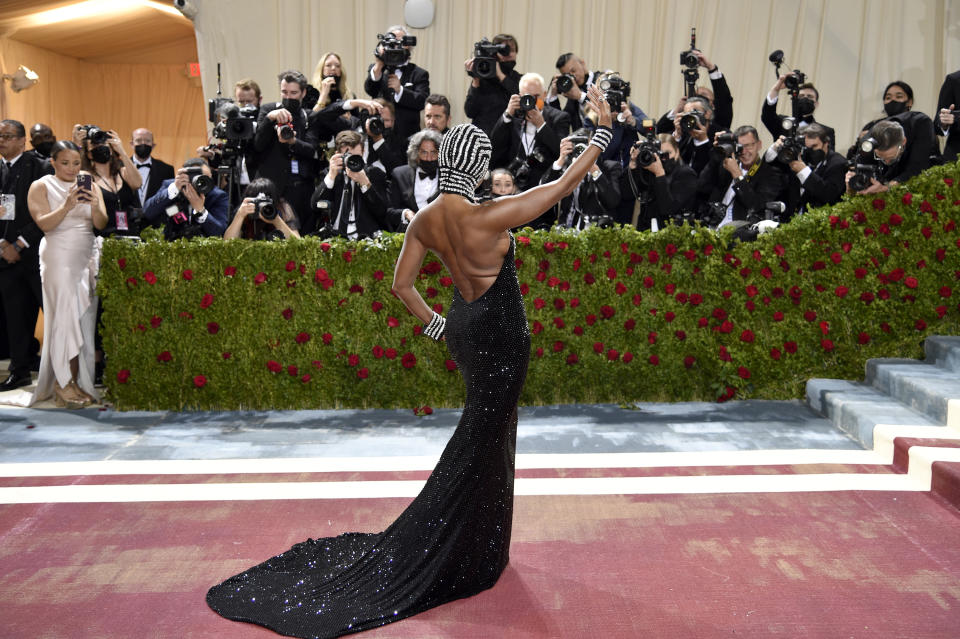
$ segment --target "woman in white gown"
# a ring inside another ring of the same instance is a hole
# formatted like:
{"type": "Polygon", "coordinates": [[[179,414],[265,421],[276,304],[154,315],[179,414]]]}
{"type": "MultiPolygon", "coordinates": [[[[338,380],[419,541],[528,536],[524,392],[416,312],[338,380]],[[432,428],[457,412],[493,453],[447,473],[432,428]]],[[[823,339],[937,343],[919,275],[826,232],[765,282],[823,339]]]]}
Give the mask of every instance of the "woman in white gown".
{"type": "Polygon", "coordinates": [[[29,191],[28,204],[32,217],[45,235],[40,244],[39,253],[43,293],[44,336],[39,377],[32,403],[47,399],[53,394],[58,407],[81,408],[98,400],[93,382],[94,358],[94,336],[96,315],[95,286],[99,263],[99,247],[92,229],[106,227],[107,217],[101,192],[96,184],[87,181],[88,187],[80,188],[77,177],[82,174],[80,149],[72,142],[59,140],[52,148],[51,159],[55,173],[34,182],[29,191]]]}

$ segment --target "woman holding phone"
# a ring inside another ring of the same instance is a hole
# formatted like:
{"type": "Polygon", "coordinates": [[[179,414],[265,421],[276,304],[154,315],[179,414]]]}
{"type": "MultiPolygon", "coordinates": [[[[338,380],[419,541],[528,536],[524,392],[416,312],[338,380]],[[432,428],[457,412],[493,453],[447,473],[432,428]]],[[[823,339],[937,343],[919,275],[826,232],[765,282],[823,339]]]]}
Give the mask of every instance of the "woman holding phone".
{"type": "Polygon", "coordinates": [[[94,183],[91,174],[81,170],[81,150],[71,141],[57,141],[50,152],[55,175],[47,175],[33,183],[28,193],[28,207],[36,224],[45,234],[39,246],[40,269],[43,289],[44,334],[39,377],[31,404],[46,399],[53,393],[58,407],[81,408],[97,400],[93,377],[94,365],[95,282],[99,264],[99,247],[93,230],[106,227],[107,217],[101,189],[94,183]]]}

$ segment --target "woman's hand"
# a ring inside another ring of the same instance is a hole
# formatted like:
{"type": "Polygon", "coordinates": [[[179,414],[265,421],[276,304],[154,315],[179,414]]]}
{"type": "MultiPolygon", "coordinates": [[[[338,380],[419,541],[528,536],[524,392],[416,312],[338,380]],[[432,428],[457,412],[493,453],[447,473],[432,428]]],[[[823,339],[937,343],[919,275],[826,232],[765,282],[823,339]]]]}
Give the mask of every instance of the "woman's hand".
{"type": "Polygon", "coordinates": [[[597,125],[609,128],[612,126],[612,119],[610,107],[603,94],[595,85],[591,85],[588,90],[588,100],[593,108],[599,115],[597,125]]]}

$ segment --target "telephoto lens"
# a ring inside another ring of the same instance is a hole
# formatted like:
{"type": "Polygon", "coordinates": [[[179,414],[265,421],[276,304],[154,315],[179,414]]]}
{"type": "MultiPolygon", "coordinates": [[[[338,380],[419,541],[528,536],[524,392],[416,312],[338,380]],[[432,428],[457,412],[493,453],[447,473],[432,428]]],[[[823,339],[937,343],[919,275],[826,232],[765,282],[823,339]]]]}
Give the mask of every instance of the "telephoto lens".
{"type": "Polygon", "coordinates": [[[556,84],[557,89],[560,93],[564,93],[568,92],[573,88],[574,84],[574,77],[570,74],[564,74],[557,78],[556,84]]]}
{"type": "Polygon", "coordinates": [[[345,168],[353,172],[358,172],[364,170],[365,164],[362,156],[355,154],[345,154],[343,158],[345,168]]]}

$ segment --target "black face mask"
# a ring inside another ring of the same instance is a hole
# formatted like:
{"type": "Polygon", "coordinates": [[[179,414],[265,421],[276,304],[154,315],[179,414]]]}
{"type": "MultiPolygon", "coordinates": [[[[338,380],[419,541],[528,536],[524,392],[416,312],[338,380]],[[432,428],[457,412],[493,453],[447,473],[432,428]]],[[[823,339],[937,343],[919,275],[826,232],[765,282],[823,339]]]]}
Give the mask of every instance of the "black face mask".
{"type": "Polygon", "coordinates": [[[438,168],[438,160],[420,160],[418,166],[419,170],[425,173],[428,177],[432,178],[436,176],[438,168]]]}
{"type": "Polygon", "coordinates": [[[40,154],[45,157],[49,157],[54,141],[44,141],[33,145],[35,150],[40,154]]]}
{"type": "Polygon", "coordinates": [[[661,164],[665,173],[670,174],[677,166],[677,162],[675,159],[667,158],[661,158],[661,164]]]}
{"type": "Polygon", "coordinates": [[[93,148],[91,151],[92,160],[97,163],[105,163],[109,162],[112,156],[111,150],[107,145],[102,145],[93,148]]]}
{"type": "Polygon", "coordinates": [[[888,117],[896,116],[907,111],[907,102],[893,100],[884,104],[884,110],[888,117]]]}
{"type": "Polygon", "coordinates": [[[815,109],[815,105],[813,100],[807,97],[802,97],[796,100],[795,105],[796,113],[797,117],[804,117],[812,115],[815,109]]]}
{"type": "Polygon", "coordinates": [[[814,167],[820,164],[825,158],[826,154],[824,150],[820,149],[813,149],[806,146],[801,153],[801,159],[809,166],[814,167]]]}
{"type": "Polygon", "coordinates": [[[139,158],[144,159],[148,159],[152,152],[153,145],[145,144],[139,144],[134,146],[135,155],[139,158]]]}
{"type": "Polygon", "coordinates": [[[301,106],[301,99],[285,98],[281,99],[281,106],[291,112],[292,114],[299,113],[301,106]]]}
{"type": "Polygon", "coordinates": [[[508,74],[512,72],[516,65],[516,61],[500,61],[499,64],[501,70],[504,74],[508,74]]]}

